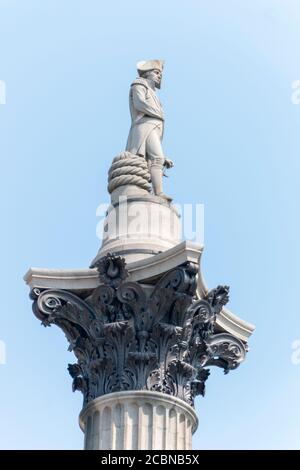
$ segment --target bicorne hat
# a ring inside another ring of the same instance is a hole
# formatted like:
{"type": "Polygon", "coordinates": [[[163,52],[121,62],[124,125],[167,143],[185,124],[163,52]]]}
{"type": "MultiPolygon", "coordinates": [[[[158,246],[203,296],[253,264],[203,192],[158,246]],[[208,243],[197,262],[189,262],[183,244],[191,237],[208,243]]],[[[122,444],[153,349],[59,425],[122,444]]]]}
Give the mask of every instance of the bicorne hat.
{"type": "Polygon", "coordinates": [[[150,60],[146,61],[140,61],[136,64],[137,70],[139,74],[141,73],[155,69],[162,71],[164,66],[164,60],[150,60]]]}

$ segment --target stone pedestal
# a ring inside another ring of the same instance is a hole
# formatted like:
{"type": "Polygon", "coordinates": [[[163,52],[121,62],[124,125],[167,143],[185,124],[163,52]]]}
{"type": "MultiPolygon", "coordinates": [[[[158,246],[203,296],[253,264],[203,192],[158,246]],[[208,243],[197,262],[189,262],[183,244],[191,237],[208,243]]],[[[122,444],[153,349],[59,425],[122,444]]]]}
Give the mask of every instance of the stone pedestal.
{"type": "Polygon", "coordinates": [[[112,253],[120,255],[125,258],[126,263],[134,262],[142,259],[146,259],[165,251],[177,245],[181,240],[181,232],[180,215],[174,205],[157,196],[147,194],[145,195],[141,194],[131,195],[120,195],[118,199],[112,198],[112,204],[109,206],[104,224],[103,240],[102,245],[96,257],[92,262],[92,266],[101,258],[108,253],[112,253]]]}
{"type": "Polygon", "coordinates": [[[144,391],[130,391],[113,393],[97,398],[88,404],[82,411],[79,418],[81,428],[85,434],[85,450],[188,450],[192,448],[192,435],[197,428],[198,422],[195,412],[192,407],[186,404],[183,400],[156,392],[144,391]]]}

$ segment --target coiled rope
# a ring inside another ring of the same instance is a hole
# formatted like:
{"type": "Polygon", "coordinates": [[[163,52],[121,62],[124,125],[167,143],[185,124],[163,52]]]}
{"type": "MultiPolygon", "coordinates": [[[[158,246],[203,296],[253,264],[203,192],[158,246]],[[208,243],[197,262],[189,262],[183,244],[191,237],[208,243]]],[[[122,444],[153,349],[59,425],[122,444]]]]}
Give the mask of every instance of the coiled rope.
{"type": "Polygon", "coordinates": [[[108,174],[108,192],[111,193],[120,186],[129,185],[135,185],[150,192],[151,188],[150,180],[151,180],[147,162],[142,156],[132,154],[129,152],[125,151],[113,159],[113,161],[108,174]]]}

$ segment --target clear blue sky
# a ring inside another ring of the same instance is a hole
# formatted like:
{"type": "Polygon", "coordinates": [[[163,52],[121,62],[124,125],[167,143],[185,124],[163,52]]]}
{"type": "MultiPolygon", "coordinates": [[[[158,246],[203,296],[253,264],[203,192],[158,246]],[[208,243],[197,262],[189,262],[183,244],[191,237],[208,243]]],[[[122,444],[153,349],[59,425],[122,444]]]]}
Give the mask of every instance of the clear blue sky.
{"type": "Polygon", "coordinates": [[[73,359],[63,335],[56,327],[44,329],[32,314],[27,288],[21,278],[30,266],[56,268],[87,267],[98,250],[96,207],[107,200],[106,175],[112,158],[124,148],[130,122],[127,99],[129,83],[135,78],[135,62],[145,58],[165,58],[166,64],[161,95],[166,115],[165,152],[177,165],[166,183],[166,189],[178,203],[205,203],[205,253],[203,257],[203,272],[210,288],[222,283],[231,285],[230,310],[257,325],[247,360],[238,370],[226,376],[218,369],[213,371],[207,383],[207,397],[197,399],[199,428],[194,437],[194,449],[241,448],[300,448],[300,418],[299,401],[300,365],[291,364],[292,342],[300,337],[299,292],[300,249],[299,192],[300,106],[291,103],[292,81],[300,79],[300,3],[296,0],[212,0],[116,1],[102,2],[94,0],[0,0],[0,79],[6,82],[6,105],[0,105],[1,205],[1,298],[0,339],[7,344],[7,364],[0,366],[0,447],[10,449],[55,448],[82,449],[83,437],[78,425],[81,395],[72,393],[67,364],[73,359]]]}

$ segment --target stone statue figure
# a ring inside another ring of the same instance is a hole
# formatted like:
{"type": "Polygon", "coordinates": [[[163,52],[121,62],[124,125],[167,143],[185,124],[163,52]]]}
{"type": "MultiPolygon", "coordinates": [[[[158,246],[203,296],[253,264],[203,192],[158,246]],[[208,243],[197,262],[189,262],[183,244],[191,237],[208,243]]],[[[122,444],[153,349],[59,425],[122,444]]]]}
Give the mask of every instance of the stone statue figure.
{"type": "Polygon", "coordinates": [[[131,153],[145,158],[149,167],[154,194],[165,199],[171,201],[170,197],[164,194],[162,182],[164,168],[170,168],[174,166],[173,161],[165,157],[162,147],[162,142],[164,126],[164,115],[162,107],[154,88],[160,88],[161,84],[164,61],[160,60],[151,60],[149,61],[142,61],[137,63],[137,69],[139,76],[131,85],[129,97],[129,104],[132,123],[127,141],[126,150],[131,153]]]}

